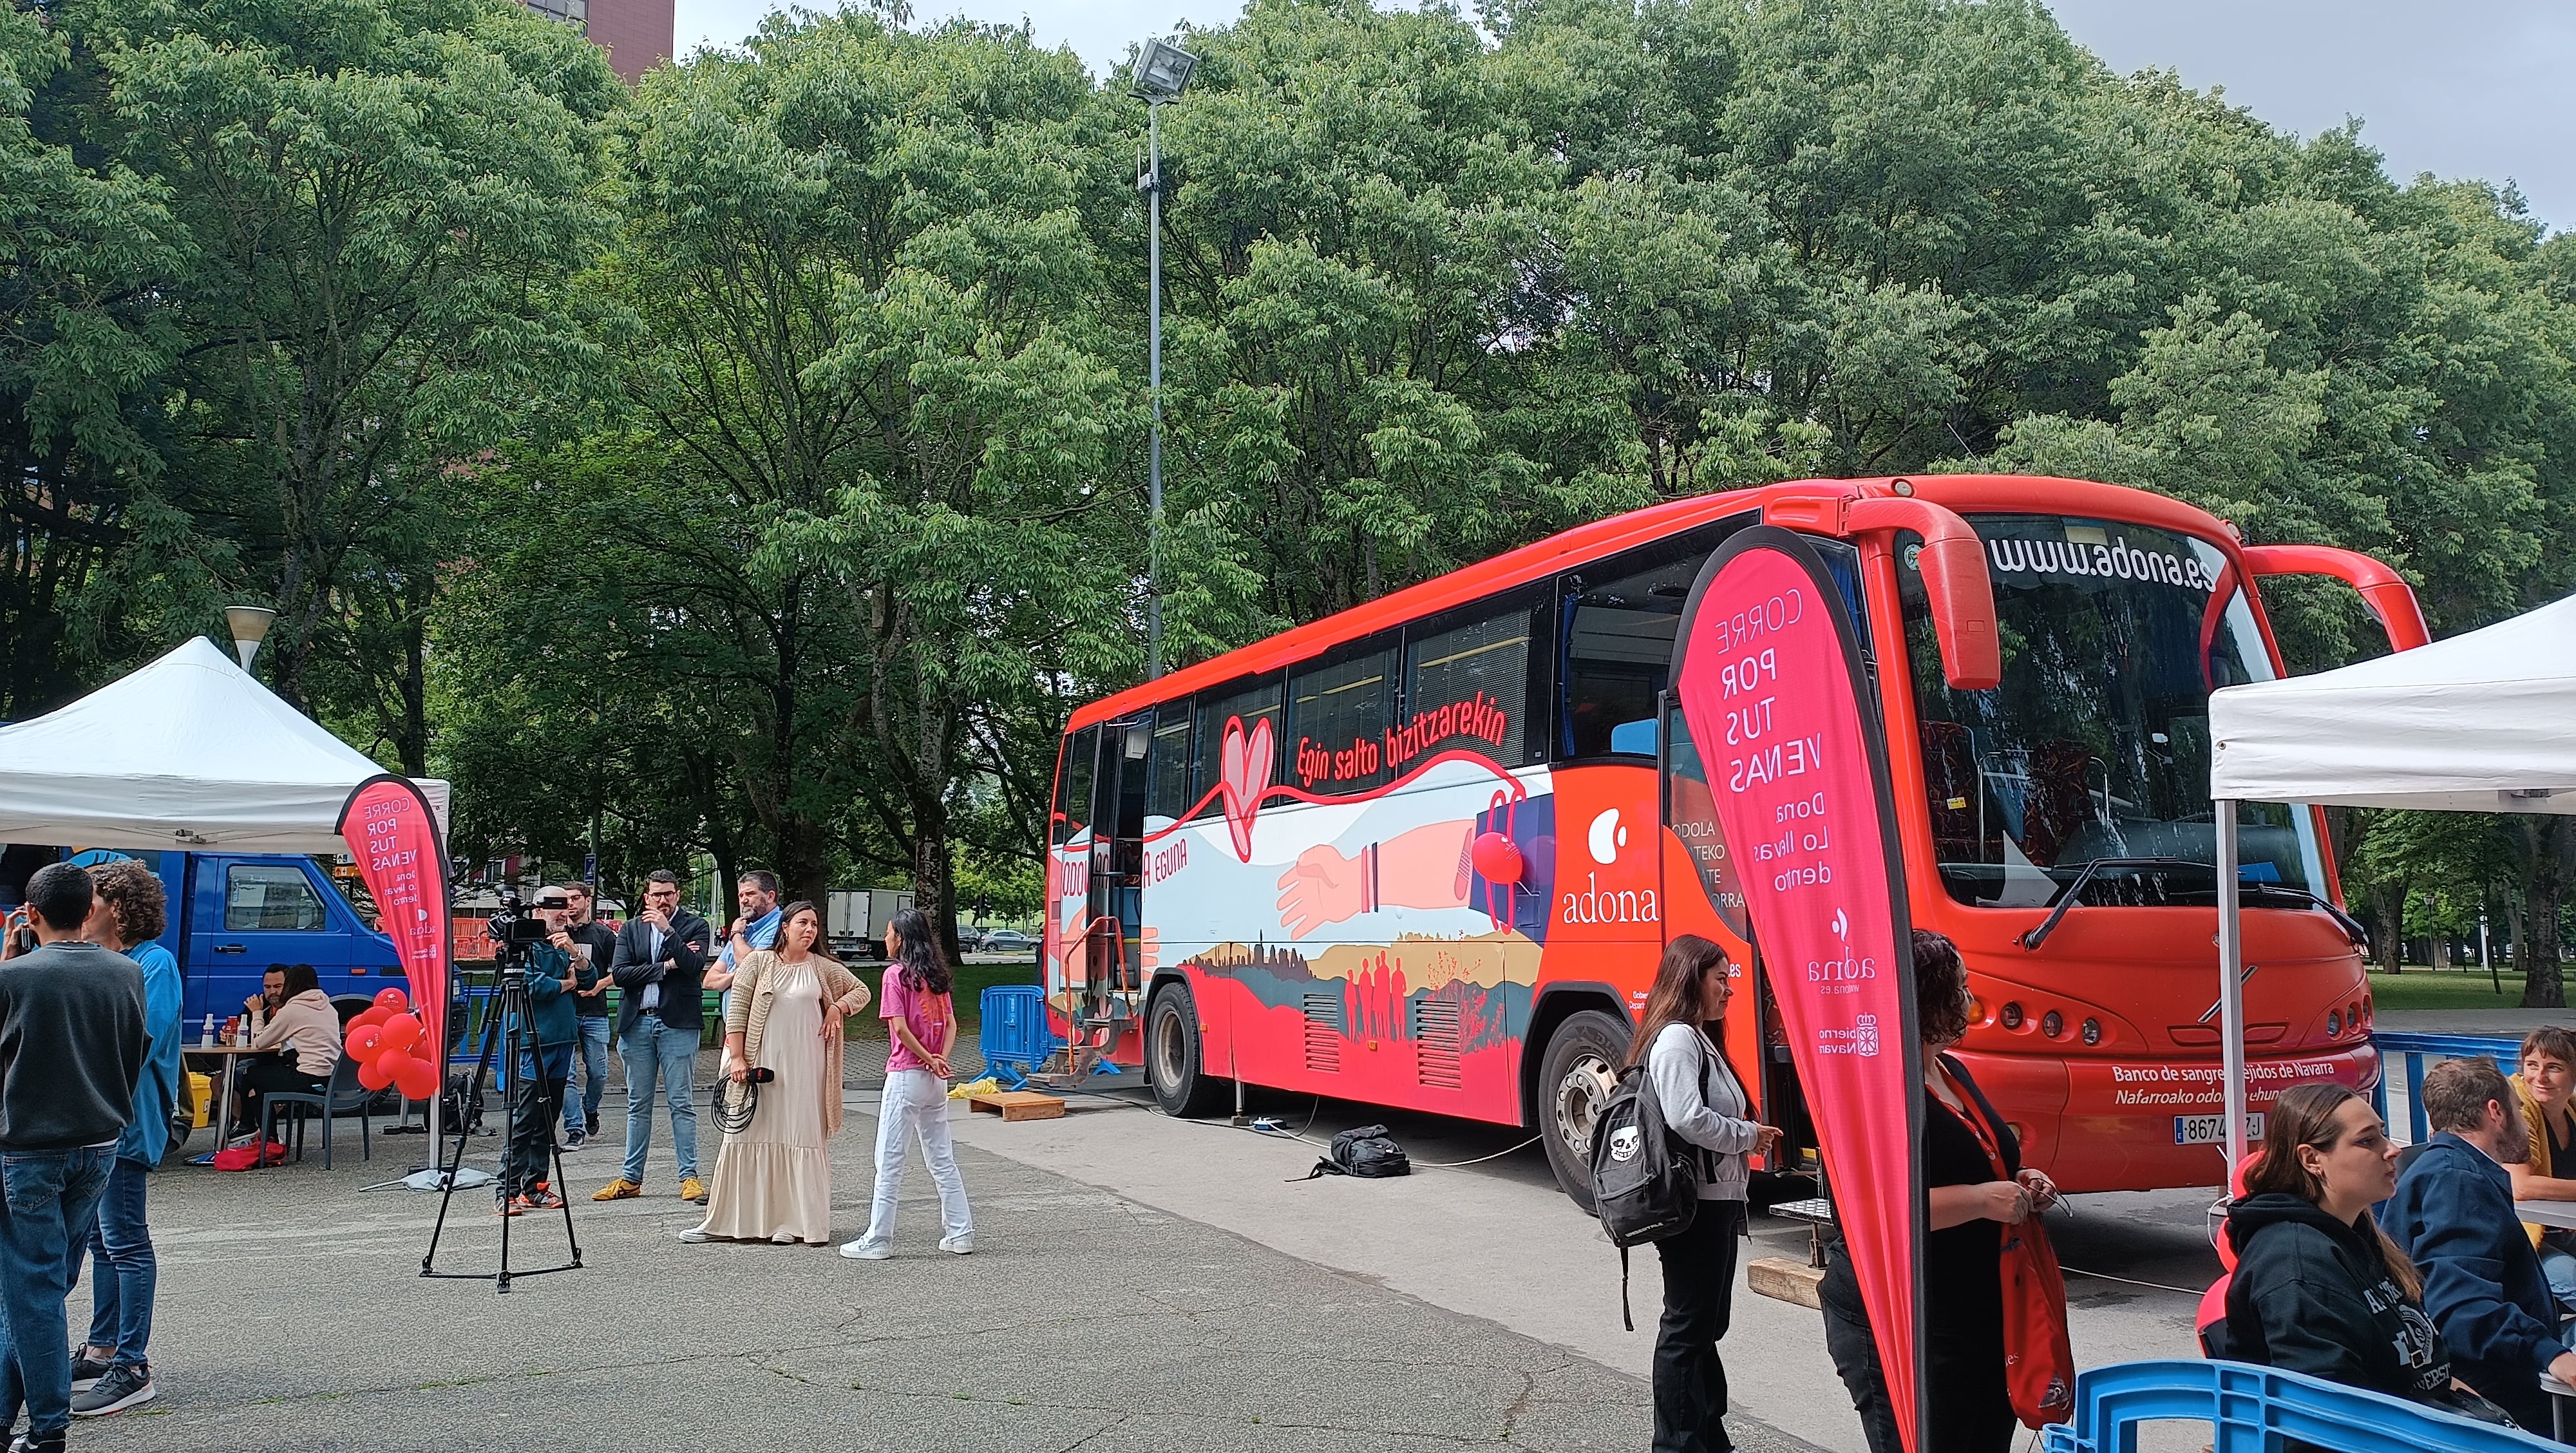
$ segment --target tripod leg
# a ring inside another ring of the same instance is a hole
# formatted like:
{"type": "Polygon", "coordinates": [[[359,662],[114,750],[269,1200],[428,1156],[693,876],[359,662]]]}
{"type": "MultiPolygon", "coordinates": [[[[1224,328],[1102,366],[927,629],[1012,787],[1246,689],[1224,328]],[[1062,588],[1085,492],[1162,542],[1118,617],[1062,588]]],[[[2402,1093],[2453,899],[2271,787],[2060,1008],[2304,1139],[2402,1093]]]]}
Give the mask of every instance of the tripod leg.
{"type": "MultiPolygon", "coordinates": [[[[434,1222],[432,1238],[422,1260],[421,1276],[432,1276],[434,1258],[448,1213],[471,1132],[465,1116],[459,1113],[456,1127],[457,1137],[444,1174],[440,1209],[434,1222]]],[[[498,1023],[487,1018],[475,1069],[464,1103],[459,1106],[460,1112],[479,1098],[490,1071],[498,1037],[498,1023]]],[[[432,1145],[432,1165],[436,1165],[436,1147],[432,1145]]],[[[444,1093],[443,1082],[438,1091],[444,1093]]]]}

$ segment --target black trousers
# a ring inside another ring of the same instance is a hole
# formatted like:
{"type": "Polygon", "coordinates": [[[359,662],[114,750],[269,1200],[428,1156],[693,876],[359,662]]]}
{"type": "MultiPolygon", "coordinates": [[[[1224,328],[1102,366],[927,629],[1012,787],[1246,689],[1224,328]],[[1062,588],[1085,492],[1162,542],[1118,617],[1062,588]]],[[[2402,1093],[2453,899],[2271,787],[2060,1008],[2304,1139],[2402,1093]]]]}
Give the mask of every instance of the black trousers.
{"type": "Polygon", "coordinates": [[[1653,1363],[1654,1453],[1725,1453],[1734,1446],[1722,1420],[1728,1406],[1728,1385],[1717,1345],[1730,1326],[1732,1291],[1747,1215],[1745,1202],[1702,1199],[1689,1230],[1656,1244],[1663,1274],[1664,1300],[1653,1363]]]}
{"type": "Polygon", "coordinates": [[[324,1087],[327,1077],[304,1074],[291,1054],[256,1059],[242,1068],[237,1084],[236,1133],[256,1133],[260,1130],[262,1097],[272,1092],[317,1093],[324,1087]]]}
{"type": "Polygon", "coordinates": [[[566,1095],[572,1052],[571,1045],[546,1045],[534,1060],[523,1051],[519,1056],[518,1072],[512,1076],[509,1134],[499,1193],[504,1197],[531,1194],[548,1179],[555,1124],[566,1095]]]}
{"type": "MultiPolygon", "coordinates": [[[[2006,1385],[2000,1328],[1946,1328],[1935,1315],[1927,1327],[1923,1364],[1932,1408],[1920,1453],[2008,1453],[2019,1426],[2006,1385]]],[[[1879,1357],[1848,1257],[1837,1244],[1819,1288],[1828,1352],[1861,1420],[1870,1453],[1903,1453],[1879,1357]]]]}

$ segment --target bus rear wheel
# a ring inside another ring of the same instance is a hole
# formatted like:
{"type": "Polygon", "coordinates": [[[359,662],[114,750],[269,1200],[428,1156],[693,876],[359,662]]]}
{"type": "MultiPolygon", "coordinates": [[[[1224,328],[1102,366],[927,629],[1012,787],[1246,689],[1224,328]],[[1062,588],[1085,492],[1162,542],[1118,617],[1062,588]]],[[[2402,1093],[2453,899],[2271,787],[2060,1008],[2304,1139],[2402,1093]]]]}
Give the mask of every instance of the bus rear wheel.
{"type": "Polygon", "coordinates": [[[1154,995],[1147,1017],[1143,1057],[1148,1081],[1159,1107],[1169,1116],[1191,1118],[1213,1114],[1222,1104],[1224,1083],[1204,1071],[1201,1035],[1192,994],[1186,985],[1174,982],[1154,995]]]}
{"type": "Polygon", "coordinates": [[[1612,1014],[1587,1009],[1568,1016],[1550,1038],[1541,1064],[1537,1125],[1551,1169],[1564,1192],[1589,1215],[1594,1209],[1590,1175],[1593,1130],[1615,1087],[1629,1037],[1629,1027],[1612,1014]]]}

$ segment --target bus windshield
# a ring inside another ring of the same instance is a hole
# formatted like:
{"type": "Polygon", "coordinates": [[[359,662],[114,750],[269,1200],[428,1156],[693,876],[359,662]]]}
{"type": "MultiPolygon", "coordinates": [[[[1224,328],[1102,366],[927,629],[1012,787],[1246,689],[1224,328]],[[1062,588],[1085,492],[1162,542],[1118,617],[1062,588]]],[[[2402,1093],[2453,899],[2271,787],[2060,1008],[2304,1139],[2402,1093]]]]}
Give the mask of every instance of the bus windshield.
{"type": "MultiPolygon", "coordinates": [[[[1986,548],[1997,612],[2004,675],[1995,690],[1957,692],[1945,682],[1910,538],[1899,571],[1931,827],[1945,888],[1959,903],[2003,907],[2046,906],[2094,866],[2082,894],[2090,903],[2179,904],[2215,901],[2208,698],[2213,689],[2276,676],[2249,603],[2217,545],[2186,535],[2109,520],[2059,516],[1983,515],[1969,517],[1986,548]]],[[[2279,892],[2257,892],[2248,902],[2300,905],[2325,882],[2310,812],[2282,804],[2245,803],[2240,816],[2241,879],[2279,892]]]]}

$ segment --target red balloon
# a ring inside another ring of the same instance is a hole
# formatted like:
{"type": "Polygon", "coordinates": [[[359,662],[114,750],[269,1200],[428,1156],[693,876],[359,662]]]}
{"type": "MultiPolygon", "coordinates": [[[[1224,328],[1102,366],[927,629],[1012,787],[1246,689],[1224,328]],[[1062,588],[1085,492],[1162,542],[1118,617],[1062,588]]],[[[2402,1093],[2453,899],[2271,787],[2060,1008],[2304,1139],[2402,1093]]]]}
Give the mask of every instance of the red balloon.
{"type": "Polygon", "coordinates": [[[363,1064],[376,1058],[383,1048],[381,1027],[373,1024],[358,1024],[354,1022],[345,1040],[345,1049],[349,1056],[363,1064]]]}
{"type": "Polygon", "coordinates": [[[384,1021],[380,1031],[382,1045],[388,1049],[407,1052],[420,1041],[424,1027],[417,1018],[408,1014],[398,1014],[384,1021]]]}
{"type": "Polygon", "coordinates": [[[388,1014],[399,1014],[405,1012],[408,1007],[407,995],[401,987],[389,986],[377,992],[373,1000],[375,1006],[385,1009],[388,1014]]]}
{"type": "Polygon", "coordinates": [[[372,1062],[380,1074],[383,1083],[389,1085],[393,1083],[402,1067],[414,1057],[406,1050],[385,1046],[372,1062]]]}
{"type": "Polygon", "coordinates": [[[393,1075],[387,1071],[385,1060],[380,1059],[362,1063],[357,1073],[357,1079],[362,1086],[371,1091],[380,1091],[393,1085],[393,1075]]]}
{"type": "Polygon", "coordinates": [[[406,1099],[426,1101],[438,1093],[440,1078],[437,1067],[425,1059],[414,1058],[406,1061],[395,1073],[394,1083],[406,1099]]]}
{"type": "Polygon", "coordinates": [[[1475,870],[1490,882],[1507,884],[1520,882],[1526,866],[1523,854],[1510,838],[1499,832],[1488,831],[1476,837],[1470,846],[1470,857],[1475,870]]]}

